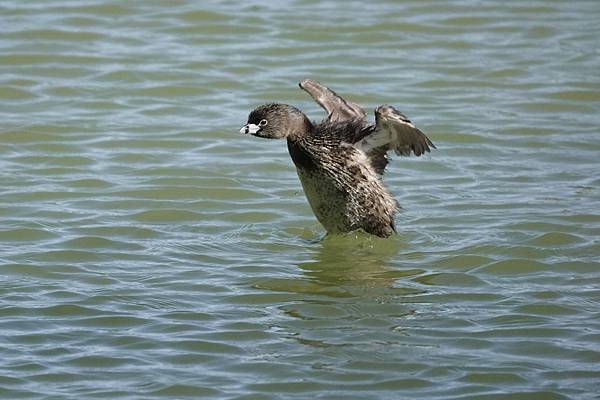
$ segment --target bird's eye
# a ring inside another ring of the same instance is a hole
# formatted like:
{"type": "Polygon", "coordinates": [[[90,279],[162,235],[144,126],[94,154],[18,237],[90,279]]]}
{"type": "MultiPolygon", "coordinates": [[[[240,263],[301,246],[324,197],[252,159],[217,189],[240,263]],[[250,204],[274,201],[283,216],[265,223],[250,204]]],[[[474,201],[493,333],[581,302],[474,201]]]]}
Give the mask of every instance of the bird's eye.
{"type": "Polygon", "coordinates": [[[262,127],[262,126],[266,126],[268,122],[266,119],[262,119],[259,123],[258,125],[262,127]]]}

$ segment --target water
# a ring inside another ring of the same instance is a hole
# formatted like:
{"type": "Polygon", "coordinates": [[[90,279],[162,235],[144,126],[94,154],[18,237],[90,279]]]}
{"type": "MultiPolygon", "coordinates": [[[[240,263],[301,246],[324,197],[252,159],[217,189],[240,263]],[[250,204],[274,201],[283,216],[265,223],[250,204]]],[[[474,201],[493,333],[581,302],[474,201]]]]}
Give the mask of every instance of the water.
{"type": "Polygon", "coordinates": [[[319,2],[309,0],[280,2],[94,1],[0,1],[0,397],[8,399],[101,399],[196,398],[227,399],[417,399],[595,399],[600,394],[600,168],[600,3],[595,1],[469,2],[319,2]],[[237,133],[251,109],[266,101],[295,104],[317,120],[325,115],[295,84],[306,77],[317,79],[369,110],[383,103],[395,104],[429,135],[439,149],[422,158],[395,159],[384,179],[404,209],[397,221],[399,236],[384,240],[359,234],[327,238],[309,208],[283,142],[262,140],[237,133]]]}

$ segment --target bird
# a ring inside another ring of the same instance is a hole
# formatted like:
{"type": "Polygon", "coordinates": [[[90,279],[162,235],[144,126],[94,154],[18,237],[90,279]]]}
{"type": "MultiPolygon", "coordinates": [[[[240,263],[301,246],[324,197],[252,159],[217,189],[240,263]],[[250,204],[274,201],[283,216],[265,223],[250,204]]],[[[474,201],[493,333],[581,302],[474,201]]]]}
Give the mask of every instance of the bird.
{"type": "Polygon", "coordinates": [[[387,153],[392,150],[399,156],[420,156],[436,148],[432,141],[403,114],[391,105],[381,105],[374,110],[375,123],[370,123],[362,107],[337,95],[334,91],[314,80],[306,79],[299,83],[300,88],[307,92],[329,115],[320,122],[313,122],[299,109],[288,104],[272,103],[260,105],[249,114],[246,124],[240,129],[240,133],[268,139],[286,139],[288,150],[309,203],[317,219],[329,234],[341,234],[362,230],[372,235],[386,238],[396,233],[395,217],[401,207],[383,183],[382,177],[389,160],[387,153]]]}

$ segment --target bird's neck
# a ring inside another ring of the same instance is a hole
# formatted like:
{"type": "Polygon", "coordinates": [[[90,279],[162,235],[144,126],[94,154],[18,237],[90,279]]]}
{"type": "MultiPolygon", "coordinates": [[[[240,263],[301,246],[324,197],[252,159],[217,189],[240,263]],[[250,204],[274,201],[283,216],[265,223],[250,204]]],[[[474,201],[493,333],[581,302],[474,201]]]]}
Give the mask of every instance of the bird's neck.
{"type": "Polygon", "coordinates": [[[303,114],[297,116],[297,121],[291,125],[291,127],[287,135],[288,140],[295,141],[313,133],[314,127],[310,120],[303,114]]]}

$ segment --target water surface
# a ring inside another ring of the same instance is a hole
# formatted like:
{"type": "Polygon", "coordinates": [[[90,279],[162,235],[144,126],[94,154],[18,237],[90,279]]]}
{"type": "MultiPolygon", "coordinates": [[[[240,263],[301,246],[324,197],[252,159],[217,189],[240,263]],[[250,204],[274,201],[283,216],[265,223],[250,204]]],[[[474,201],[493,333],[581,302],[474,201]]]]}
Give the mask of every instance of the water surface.
{"type": "Polygon", "coordinates": [[[600,379],[600,129],[600,3],[595,1],[471,2],[412,1],[364,3],[304,0],[279,2],[0,1],[0,397],[10,399],[108,398],[321,399],[594,399],[600,379]],[[369,110],[383,103],[394,104],[430,136],[439,149],[421,158],[395,159],[384,180],[404,209],[397,219],[398,236],[385,240],[358,234],[325,238],[308,205],[283,142],[255,139],[237,133],[251,109],[266,101],[290,102],[317,120],[325,115],[296,84],[306,77],[317,79],[369,110]]]}

